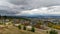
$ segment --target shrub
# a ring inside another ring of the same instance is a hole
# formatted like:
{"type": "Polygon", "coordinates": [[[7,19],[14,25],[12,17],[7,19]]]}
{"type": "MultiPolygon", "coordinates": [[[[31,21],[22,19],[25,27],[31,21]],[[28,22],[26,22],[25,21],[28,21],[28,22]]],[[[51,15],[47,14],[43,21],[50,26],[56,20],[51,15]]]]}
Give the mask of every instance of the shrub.
{"type": "Polygon", "coordinates": [[[51,27],[59,30],[60,30],[60,26],[58,25],[54,25],[51,27]]]}
{"type": "Polygon", "coordinates": [[[48,33],[48,31],[45,32],[48,33]]]}
{"type": "Polygon", "coordinates": [[[48,33],[53,34],[58,34],[58,32],[54,30],[52,30],[48,33]]]}
{"type": "Polygon", "coordinates": [[[26,26],[25,27],[24,25],[23,30],[26,30],[26,26]]]}
{"type": "Polygon", "coordinates": [[[18,28],[21,29],[21,25],[19,25],[18,28]]]}
{"type": "Polygon", "coordinates": [[[35,28],[33,26],[31,30],[33,32],[35,32],[35,28]]]}

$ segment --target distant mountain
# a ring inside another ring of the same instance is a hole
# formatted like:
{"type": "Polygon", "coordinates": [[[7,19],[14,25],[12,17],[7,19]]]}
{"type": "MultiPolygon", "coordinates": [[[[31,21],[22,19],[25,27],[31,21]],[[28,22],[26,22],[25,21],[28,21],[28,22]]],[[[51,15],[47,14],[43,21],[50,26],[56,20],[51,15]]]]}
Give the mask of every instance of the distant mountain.
{"type": "Polygon", "coordinates": [[[50,16],[45,15],[41,15],[31,16],[10,16],[4,15],[7,16],[9,18],[60,18],[60,16],[55,16],[53,15],[54,16],[48,15],[50,16]]]}
{"type": "Polygon", "coordinates": [[[41,16],[20,16],[18,17],[29,18],[60,18],[60,16],[45,16],[39,15],[41,16]]]}

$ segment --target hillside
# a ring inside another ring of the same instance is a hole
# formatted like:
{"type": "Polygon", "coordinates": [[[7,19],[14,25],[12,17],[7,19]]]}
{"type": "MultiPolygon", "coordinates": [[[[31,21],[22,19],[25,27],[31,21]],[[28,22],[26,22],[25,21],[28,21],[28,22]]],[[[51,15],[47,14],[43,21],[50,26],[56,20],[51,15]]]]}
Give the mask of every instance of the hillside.
{"type": "MultiPolygon", "coordinates": [[[[18,28],[13,26],[9,26],[4,28],[0,27],[0,34],[40,34],[40,32],[36,31],[36,32],[27,31],[18,29],[18,28]]],[[[41,34],[45,34],[43,33],[41,31],[41,34]]]]}

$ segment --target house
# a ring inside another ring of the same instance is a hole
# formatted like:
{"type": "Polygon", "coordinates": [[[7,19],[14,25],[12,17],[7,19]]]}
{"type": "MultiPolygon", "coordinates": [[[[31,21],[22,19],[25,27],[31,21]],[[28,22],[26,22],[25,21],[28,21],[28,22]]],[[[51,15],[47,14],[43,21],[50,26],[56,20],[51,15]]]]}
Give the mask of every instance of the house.
{"type": "Polygon", "coordinates": [[[26,27],[29,32],[32,28],[32,26],[26,26],[26,27]]]}
{"type": "Polygon", "coordinates": [[[48,24],[53,22],[49,21],[43,21],[44,25],[48,25],[48,24]]]}
{"type": "Polygon", "coordinates": [[[13,19],[13,23],[16,24],[20,23],[20,20],[18,19],[13,19]]]}

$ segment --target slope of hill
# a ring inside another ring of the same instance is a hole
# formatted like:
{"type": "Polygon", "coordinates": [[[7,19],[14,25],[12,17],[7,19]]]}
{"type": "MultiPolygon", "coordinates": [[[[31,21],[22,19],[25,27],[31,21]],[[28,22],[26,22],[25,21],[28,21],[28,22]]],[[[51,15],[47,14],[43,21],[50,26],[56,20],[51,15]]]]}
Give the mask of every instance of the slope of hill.
{"type": "MultiPolygon", "coordinates": [[[[40,34],[40,32],[34,32],[23,30],[21,30],[16,27],[12,26],[7,26],[9,27],[1,28],[0,26],[0,34],[40,34]]],[[[42,34],[42,33],[41,32],[41,34],[42,34]]]]}

